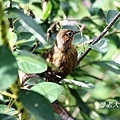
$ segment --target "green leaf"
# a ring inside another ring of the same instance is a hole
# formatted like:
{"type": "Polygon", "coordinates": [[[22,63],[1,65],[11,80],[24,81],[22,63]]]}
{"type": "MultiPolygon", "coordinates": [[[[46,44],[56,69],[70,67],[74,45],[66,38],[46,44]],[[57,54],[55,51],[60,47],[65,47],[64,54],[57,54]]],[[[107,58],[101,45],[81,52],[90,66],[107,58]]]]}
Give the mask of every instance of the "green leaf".
{"type": "Polygon", "coordinates": [[[43,82],[41,83],[40,83],[31,88],[31,90],[32,90],[39,93],[43,95],[48,99],[49,99],[49,100],[51,103],[55,101],[59,96],[62,92],[63,90],[63,88],[59,85],[55,83],[49,82],[43,82]]]}
{"type": "Polygon", "coordinates": [[[103,61],[109,64],[111,64],[111,66],[113,66],[119,69],[120,68],[120,64],[116,62],[112,61],[103,61]]]}
{"type": "Polygon", "coordinates": [[[83,43],[83,44],[91,42],[92,41],[88,40],[86,36],[80,34],[76,34],[78,35],[75,35],[74,39],[73,44],[78,45],[83,43]]]}
{"type": "MultiPolygon", "coordinates": [[[[82,65],[81,68],[78,67],[78,68],[75,69],[73,72],[70,74],[74,79],[76,79],[76,80],[81,80],[85,82],[85,80],[82,79],[92,79],[93,81],[94,79],[103,80],[100,78],[95,73],[94,75],[91,75],[89,71],[86,71],[84,69],[81,69],[82,68],[82,65]],[[85,78],[83,78],[84,76],[85,78]]],[[[83,67],[84,67],[84,66],[83,67]]]]}
{"type": "MultiPolygon", "coordinates": [[[[29,0],[29,3],[41,3],[41,0],[40,1],[36,0],[29,0]]],[[[21,0],[23,1],[25,0],[21,0]]]]}
{"type": "Polygon", "coordinates": [[[91,83],[87,82],[83,82],[74,80],[66,79],[64,79],[60,82],[65,83],[67,83],[75,85],[86,88],[91,88],[92,89],[96,87],[91,83]]]}
{"type": "Polygon", "coordinates": [[[87,120],[94,120],[87,115],[87,114],[82,111],[81,112],[81,113],[84,119],[87,120]]]}
{"type": "Polygon", "coordinates": [[[15,54],[18,65],[20,70],[26,73],[41,73],[47,70],[47,63],[46,62],[42,57],[35,55],[34,54],[23,51],[21,51],[13,53],[15,54]]]}
{"type": "Polygon", "coordinates": [[[21,0],[22,3],[26,4],[30,2],[32,0],[21,0]]]}
{"type": "Polygon", "coordinates": [[[113,61],[100,61],[95,63],[105,69],[109,70],[117,74],[120,74],[120,64],[116,63],[113,61]]]}
{"type": "Polygon", "coordinates": [[[90,109],[87,105],[81,98],[77,91],[73,89],[69,89],[71,94],[73,95],[76,100],[77,105],[80,109],[82,111],[89,117],[90,115],[90,109]]]}
{"type": "Polygon", "coordinates": [[[17,112],[18,111],[13,108],[9,108],[8,110],[8,105],[6,105],[0,104],[0,113],[5,113],[9,115],[15,115],[17,112]]]}
{"type": "Polygon", "coordinates": [[[9,88],[17,79],[17,72],[18,70],[17,63],[14,57],[9,49],[5,46],[0,46],[0,61],[1,59],[0,64],[0,90],[3,90],[9,88]]]}
{"type": "Polygon", "coordinates": [[[107,23],[110,23],[113,19],[119,12],[120,11],[114,10],[109,10],[107,14],[107,19],[106,17],[107,23]]]}
{"type": "MultiPolygon", "coordinates": [[[[107,23],[110,23],[113,19],[119,12],[120,11],[114,10],[109,10],[107,14],[107,23]]],[[[120,19],[118,19],[114,25],[115,28],[119,30],[120,30],[120,19]]]]}
{"type": "Polygon", "coordinates": [[[14,117],[6,114],[0,114],[0,120],[16,120],[14,117]]]}
{"type": "Polygon", "coordinates": [[[32,78],[28,79],[25,83],[27,85],[32,85],[32,86],[42,82],[44,82],[44,80],[39,78],[32,78]]]}
{"type": "Polygon", "coordinates": [[[50,103],[44,96],[33,91],[23,90],[21,90],[19,91],[20,99],[27,110],[33,115],[34,115],[37,120],[55,120],[55,118],[53,112],[52,107],[50,103]]]}
{"type": "Polygon", "coordinates": [[[34,35],[28,32],[22,32],[18,34],[17,39],[16,45],[23,45],[31,47],[33,47],[34,43],[35,45],[36,37],[34,35]]]}
{"type": "Polygon", "coordinates": [[[118,48],[120,48],[120,40],[118,35],[116,34],[109,34],[111,35],[107,35],[106,38],[110,40],[109,41],[113,42],[116,46],[118,48]]]}
{"type": "Polygon", "coordinates": [[[89,45],[89,47],[101,53],[106,53],[108,51],[109,47],[108,48],[108,43],[105,39],[101,39],[100,41],[93,45],[89,45]]]}
{"type": "Polygon", "coordinates": [[[115,21],[117,22],[114,24],[114,27],[118,30],[120,30],[120,20],[119,21],[115,21]]]}
{"type": "Polygon", "coordinates": [[[48,1],[47,3],[47,7],[46,5],[44,6],[43,7],[43,17],[44,21],[47,19],[50,14],[52,9],[52,5],[50,1],[48,1]]]}
{"type": "Polygon", "coordinates": [[[18,42],[19,40],[23,40],[23,39],[27,41],[30,40],[28,41],[32,41],[36,39],[30,39],[34,36],[30,33],[28,32],[22,32],[18,34],[17,37],[18,42]]]}
{"type": "Polygon", "coordinates": [[[102,17],[104,17],[105,16],[103,10],[101,8],[95,7],[90,8],[88,9],[91,15],[93,16],[94,15],[98,15],[102,17]]]}
{"type": "Polygon", "coordinates": [[[9,31],[8,35],[10,47],[11,47],[12,49],[15,44],[17,40],[17,35],[13,32],[11,32],[9,31]]]}
{"type": "Polygon", "coordinates": [[[56,120],[64,120],[62,118],[59,114],[55,113],[54,113],[56,120]]]}
{"type": "Polygon", "coordinates": [[[18,9],[16,8],[11,8],[7,10],[9,10],[9,11],[14,13],[18,15],[19,16],[19,20],[22,25],[30,32],[34,35],[35,35],[38,40],[40,40],[40,41],[44,46],[46,43],[45,38],[45,34],[42,29],[41,26],[40,26],[37,24],[35,22],[32,18],[28,16],[18,9]]]}

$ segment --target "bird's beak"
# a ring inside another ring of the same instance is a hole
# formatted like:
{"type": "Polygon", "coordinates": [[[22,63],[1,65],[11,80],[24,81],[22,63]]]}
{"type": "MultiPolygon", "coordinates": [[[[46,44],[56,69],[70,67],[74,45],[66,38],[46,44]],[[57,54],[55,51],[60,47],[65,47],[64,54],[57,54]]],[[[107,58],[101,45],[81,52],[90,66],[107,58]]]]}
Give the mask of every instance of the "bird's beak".
{"type": "Polygon", "coordinates": [[[81,31],[74,31],[74,35],[80,32],[81,31]]]}

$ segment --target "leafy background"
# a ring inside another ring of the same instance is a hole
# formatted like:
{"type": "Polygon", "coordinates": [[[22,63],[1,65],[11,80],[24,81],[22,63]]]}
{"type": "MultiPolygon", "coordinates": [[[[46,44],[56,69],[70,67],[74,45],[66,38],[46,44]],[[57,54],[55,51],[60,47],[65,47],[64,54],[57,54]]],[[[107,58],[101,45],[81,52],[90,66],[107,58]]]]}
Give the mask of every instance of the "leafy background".
{"type": "MultiPolygon", "coordinates": [[[[44,2],[36,0],[12,0],[12,6],[9,0],[5,0],[0,4],[5,7],[4,14],[0,19],[5,18],[6,25],[1,24],[0,53],[0,60],[1,58],[0,67],[0,119],[11,116],[10,120],[18,119],[19,105],[18,108],[16,102],[16,97],[19,97],[23,105],[22,108],[26,108],[30,115],[30,119],[36,119],[40,120],[44,119],[48,120],[61,119],[59,115],[54,113],[50,104],[57,99],[66,110],[77,120],[95,120],[93,119],[102,120],[119,120],[120,118],[119,109],[120,111],[120,21],[119,19],[101,40],[101,41],[94,45],[90,45],[90,42],[94,40],[102,31],[120,10],[120,0],[66,0],[49,0],[44,2]],[[56,21],[60,22],[62,28],[71,28],[76,30],[80,30],[78,26],[86,25],[81,34],[76,35],[73,43],[76,47],[80,56],[88,47],[92,48],[91,52],[81,61],[79,66],[69,75],[62,82],[62,86],[55,83],[51,83],[43,82],[44,77],[42,73],[46,70],[48,65],[42,56],[53,44],[55,40],[55,36],[54,32],[52,38],[48,41],[46,41],[46,33],[51,24],[56,21]],[[19,89],[23,87],[21,86],[17,88],[13,85],[17,79],[18,70],[22,71],[29,74],[38,73],[42,77],[37,79],[29,79],[25,84],[34,86],[29,90],[19,89]],[[6,30],[7,32],[7,36],[10,47],[6,46],[4,41],[5,37],[1,35],[6,30]],[[5,26],[10,23],[9,29],[5,26]],[[17,90],[19,93],[14,92],[17,90]]],[[[1,6],[0,7],[1,14],[3,10],[1,6]]]]}

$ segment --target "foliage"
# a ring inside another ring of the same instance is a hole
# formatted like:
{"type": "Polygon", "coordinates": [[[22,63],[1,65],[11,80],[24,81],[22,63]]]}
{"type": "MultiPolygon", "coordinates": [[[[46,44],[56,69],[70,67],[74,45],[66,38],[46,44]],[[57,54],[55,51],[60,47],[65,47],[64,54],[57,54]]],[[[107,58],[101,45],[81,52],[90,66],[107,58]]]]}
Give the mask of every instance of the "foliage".
{"type": "Polygon", "coordinates": [[[120,80],[119,82],[120,76],[120,21],[119,19],[101,40],[97,43],[93,45],[90,44],[102,31],[110,22],[120,10],[120,5],[119,0],[88,0],[88,2],[85,0],[75,0],[50,0],[46,1],[30,0],[20,0],[22,1],[14,0],[5,0],[0,2],[0,63],[0,119],[14,120],[19,118],[19,112],[26,111],[22,118],[33,120],[35,119],[42,120],[55,120],[61,119],[59,115],[56,115],[52,108],[51,104],[57,99],[65,109],[69,111],[70,114],[78,120],[90,120],[94,119],[101,120],[119,120],[120,116],[119,112],[120,106],[120,80]],[[67,78],[61,81],[61,85],[54,83],[50,83],[44,82],[44,77],[43,73],[47,70],[48,63],[44,60],[43,56],[46,51],[52,46],[55,40],[55,32],[49,41],[46,41],[46,33],[51,24],[56,21],[60,22],[62,28],[71,28],[75,30],[80,30],[80,26],[85,26],[80,34],[76,35],[73,44],[76,46],[79,56],[89,47],[92,49],[87,56],[83,59],[75,70],[67,76],[67,78]],[[36,78],[30,79],[24,83],[27,86],[32,86],[29,90],[25,90],[25,86],[23,87],[21,82],[18,77],[18,69],[26,73],[35,74],[39,74],[40,78],[36,78]],[[29,115],[26,116],[27,112],[29,115]]]}

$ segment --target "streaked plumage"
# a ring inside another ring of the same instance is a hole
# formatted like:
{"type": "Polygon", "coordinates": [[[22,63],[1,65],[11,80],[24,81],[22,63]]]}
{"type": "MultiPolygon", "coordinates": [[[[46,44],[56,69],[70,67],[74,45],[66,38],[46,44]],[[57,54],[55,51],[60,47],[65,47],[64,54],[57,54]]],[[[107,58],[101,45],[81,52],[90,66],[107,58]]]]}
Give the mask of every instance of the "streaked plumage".
{"type": "Polygon", "coordinates": [[[51,49],[47,51],[44,57],[45,57],[46,61],[52,64],[58,68],[59,69],[53,68],[55,67],[51,68],[47,68],[49,69],[47,70],[45,76],[46,74],[47,81],[51,81],[58,82],[63,78],[64,78],[76,67],[77,63],[77,52],[75,48],[72,44],[73,37],[77,32],[70,30],[66,29],[62,29],[62,31],[61,29],[57,35],[56,39],[57,39],[55,44],[51,49]]]}

